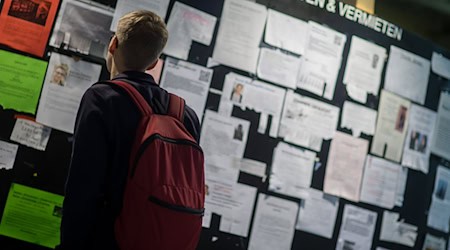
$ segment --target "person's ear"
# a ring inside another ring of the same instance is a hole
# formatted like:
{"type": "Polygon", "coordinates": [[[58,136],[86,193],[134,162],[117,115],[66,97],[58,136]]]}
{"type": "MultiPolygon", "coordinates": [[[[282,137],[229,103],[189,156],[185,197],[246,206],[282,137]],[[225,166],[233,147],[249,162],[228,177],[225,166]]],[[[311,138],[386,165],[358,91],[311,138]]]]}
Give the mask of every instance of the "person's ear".
{"type": "Polygon", "coordinates": [[[114,35],[111,40],[109,44],[108,50],[111,54],[115,54],[114,53],[118,46],[118,40],[116,35],[114,35]]]}
{"type": "Polygon", "coordinates": [[[152,64],[148,67],[147,68],[146,70],[150,70],[156,67],[156,66],[159,61],[159,59],[157,60],[152,64]]]}

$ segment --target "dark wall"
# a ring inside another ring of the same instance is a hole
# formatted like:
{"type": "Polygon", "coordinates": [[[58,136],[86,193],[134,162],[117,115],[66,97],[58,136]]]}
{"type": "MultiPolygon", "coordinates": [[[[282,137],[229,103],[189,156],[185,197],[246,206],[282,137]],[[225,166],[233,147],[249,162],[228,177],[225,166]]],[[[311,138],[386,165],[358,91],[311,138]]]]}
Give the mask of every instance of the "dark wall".
{"type": "MultiPolygon", "coordinates": [[[[390,45],[395,45],[430,60],[433,50],[450,57],[450,53],[404,30],[402,40],[398,41],[334,14],[297,0],[258,0],[257,2],[305,21],[312,20],[326,25],[347,35],[347,41],[344,51],[342,64],[337,81],[334,97],[331,101],[311,94],[298,88],[295,92],[341,107],[345,100],[349,100],[342,82],[352,35],[356,35],[389,49],[390,45]]],[[[0,170],[0,214],[2,214],[10,184],[15,182],[62,195],[64,190],[64,184],[69,166],[72,135],[52,129],[46,152],[42,152],[20,145],[13,170],[0,170]]],[[[426,232],[447,238],[450,236],[426,227],[427,212],[430,202],[437,164],[449,164],[433,154],[430,159],[430,169],[428,175],[415,171],[409,171],[403,208],[394,207],[393,211],[400,213],[407,223],[419,226],[419,234],[414,249],[421,249],[426,232]]],[[[281,139],[276,139],[257,133],[259,115],[253,111],[235,108],[231,115],[251,121],[248,142],[244,157],[268,163],[269,174],[273,150],[281,139]]],[[[203,229],[198,249],[247,249],[249,239],[219,232],[220,216],[214,215],[209,229],[203,229]],[[212,242],[212,236],[219,238],[212,242]]],[[[184,3],[218,17],[218,21],[211,46],[205,46],[194,42],[187,61],[206,66],[207,59],[212,56],[215,40],[220,23],[223,0],[210,1],[180,0],[184,3]]],[[[332,240],[296,230],[292,249],[334,249],[339,232],[344,204],[355,204],[342,199],[332,240]]],[[[432,73],[430,75],[425,107],[436,111],[441,89],[448,81],[432,73]]],[[[312,188],[322,190],[327,158],[330,142],[326,140],[319,155],[321,166],[313,173],[312,188]]],[[[403,246],[379,241],[379,237],[383,208],[359,203],[355,205],[377,212],[378,219],[372,247],[381,246],[392,249],[411,249],[403,246]]],[[[0,140],[8,141],[15,122],[14,117],[18,112],[0,109],[0,140]]],[[[298,202],[299,199],[268,192],[268,180],[262,183],[260,179],[241,172],[239,182],[258,187],[258,191],[298,202]]],[[[214,76],[210,87],[221,90],[226,73],[233,72],[248,76],[248,73],[223,66],[214,67],[214,76]]],[[[43,249],[43,248],[0,235],[0,249],[43,249]]],[[[208,97],[206,109],[217,110],[220,96],[211,93],[208,97]]],[[[380,97],[370,96],[366,105],[377,110],[380,97]]],[[[103,63],[102,59],[79,55],[85,60],[99,63],[103,63]]],[[[105,4],[114,7],[115,1],[100,0],[105,4]]],[[[170,11],[175,1],[171,1],[166,20],[170,16],[170,11]]],[[[101,78],[106,79],[109,75],[104,69],[101,78]]],[[[58,51],[72,56],[72,52],[58,51]]],[[[339,131],[350,132],[339,127],[339,131]]],[[[383,72],[382,81],[383,86],[385,72],[383,72]]],[[[13,50],[0,46],[0,49],[13,50]]],[[[364,137],[370,141],[373,137],[364,137]]],[[[269,47],[266,43],[260,45],[269,47]]]]}

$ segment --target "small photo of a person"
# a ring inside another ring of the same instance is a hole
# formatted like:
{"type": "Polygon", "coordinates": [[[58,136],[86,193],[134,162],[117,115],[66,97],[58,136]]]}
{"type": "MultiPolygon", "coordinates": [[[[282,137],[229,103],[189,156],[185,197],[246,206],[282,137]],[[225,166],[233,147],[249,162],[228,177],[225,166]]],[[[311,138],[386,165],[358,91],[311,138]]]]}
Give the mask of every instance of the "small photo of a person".
{"type": "Polygon", "coordinates": [[[374,70],[376,67],[377,67],[379,59],[379,56],[376,54],[374,54],[372,58],[372,65],[371,65],[374,70]]]}
{"type": "Polygon", "coordinates": [[[234,132],[233,139],[237,140],[242,141],[243,137],[243,128],[242,124],[237,124],[239,125],[235,128],[234,132]]]}
{"type": "Polygon", "coordinates": [[[448,182],[442,179],[439,179],[438,182],[435,194],[438,199],[444,200],[446,196],[448,186],[448,182]]]}
{"type": "Polygon", "coordinates": [[[244,88],[243,84],[237,82],[233,88],[230,98],[231,101],[240,103],[242,101],[242,97],[244,88]]]}
{"type": "Polygon", "coordinates": [[[66,64],[59,64],[55,66],[53,71],[52,74],[50,82],[51,83],[61,86],[65,86],[66,80],[69,70],[69,66],[66,64]]]}
{"type": "Polygon", "coordinates": [[[425,153],[427,146],[427,135],[421,134],[418,141],[417,151],[422,152],[420,153],[425,153]]]}
{"type": "Polygon", "coordinates": [[[397,114],[397,118],[395,124],[395,129],[400,132],[403,132],[403,130],[405,126],[407,112],[407,108],[404,106],[400,106],[397,114]]]}
{"type": "Polygon", "coordinates": [[[416,146],[418,141],[419,133],[415,132],[417,131],[412,130],[410,136],[410,138],[409,149],[414,150],[416,150],[416,146]]]}

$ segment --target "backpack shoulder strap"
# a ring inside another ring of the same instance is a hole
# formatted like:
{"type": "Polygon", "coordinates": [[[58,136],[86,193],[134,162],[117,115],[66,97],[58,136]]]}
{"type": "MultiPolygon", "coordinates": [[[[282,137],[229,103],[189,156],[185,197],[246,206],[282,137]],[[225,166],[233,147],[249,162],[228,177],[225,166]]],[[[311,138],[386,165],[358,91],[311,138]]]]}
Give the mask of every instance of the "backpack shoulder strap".
{"type": "Polygon", "coordinates": [[[130,97],[136,105],[140,111],[143,116],[148,116],[154,113],[151,107],[145,99],[139,92],[137,89],[130,84],[124,81],[116,80],[109,80],[111,81],[107,81],[104,83],[109,83],[118,86],[124,90],[130,97]]]}
{"type": "Polygon", "coordinates": [[[167,114],[175,118],[181,122],[183,123],[184,119],[185,101],[183,98],[179,97],[176,95],[169,93],[170,98],[169,102],[169,106],[167,114]]]}

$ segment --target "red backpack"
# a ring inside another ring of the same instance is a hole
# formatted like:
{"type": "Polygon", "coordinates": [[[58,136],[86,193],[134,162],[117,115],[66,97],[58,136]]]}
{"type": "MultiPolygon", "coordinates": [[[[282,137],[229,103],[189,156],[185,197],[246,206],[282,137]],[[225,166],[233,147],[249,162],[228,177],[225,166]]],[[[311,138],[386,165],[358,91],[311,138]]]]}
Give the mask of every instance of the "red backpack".
{"type": "Polygon", "coordinates": [[[196,248],[202,228],[202,218],[204,211],[205,186],[204,177],[204,156],[201,148],[183,124],[184,110],[185,104],[183,99],[170,93],[168,115],[155,114],[142,96],[132,85],[119,81],[111,81],[116,85],[124,89],[134,101],[142,114],[131,151],[127,182],[125,187],[122,210],[115,223],[115,238],[121,250],[188,250],[196,248]]]}

